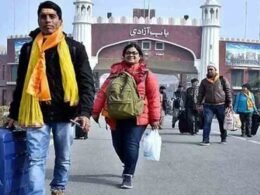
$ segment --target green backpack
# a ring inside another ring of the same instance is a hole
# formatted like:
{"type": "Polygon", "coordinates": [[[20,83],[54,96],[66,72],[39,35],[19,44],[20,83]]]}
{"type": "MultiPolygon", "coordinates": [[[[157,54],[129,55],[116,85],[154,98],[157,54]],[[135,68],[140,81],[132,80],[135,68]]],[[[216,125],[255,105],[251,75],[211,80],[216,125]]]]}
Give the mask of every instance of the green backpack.
{"type": "Polygon", "coordinates": [[[110,77],[111,79],[110,84],[109,84],[106,92],[107,100],[107,108],[108,114],[110,118],[119,120],[133,118],[139,115],[143,112],[144,106],[144,100],[141,98],[139,96],[136,83],[133,77],[128,73],[124,71],[110,77]]]}

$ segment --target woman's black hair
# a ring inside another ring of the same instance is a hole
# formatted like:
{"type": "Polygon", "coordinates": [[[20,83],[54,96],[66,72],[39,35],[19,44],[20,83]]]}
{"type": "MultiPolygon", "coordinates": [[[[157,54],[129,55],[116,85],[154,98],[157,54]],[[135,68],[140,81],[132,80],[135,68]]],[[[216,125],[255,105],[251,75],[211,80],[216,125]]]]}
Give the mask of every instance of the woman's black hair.
{"type": "Polygon", "coordinates": [[[244,87],[248,89],[249,90],[251,90],[251,87],[249,83],[246,83],[241,86],[244,87]]]}
{"type": "Polygon", "coordinates": [[[128,49],[133,47],[138,51],[139,55],[139,56],[143,57],[143,53],[141,47],[137,44],[133,42],[130,43],[124,47],[122,54],[123,58],[125,56],[126,52],[128,49]]]}
{"type": "Polygon", "coordinates": [[[55,10],[60,20],[62,19],[62,11],[60,7],[55,3],[51,1],[45,1],[41,3],[39,4],[41,5],[39,5],[37,13],[38,15],[39,16],[42,9],[47,8],[55,10]]]}

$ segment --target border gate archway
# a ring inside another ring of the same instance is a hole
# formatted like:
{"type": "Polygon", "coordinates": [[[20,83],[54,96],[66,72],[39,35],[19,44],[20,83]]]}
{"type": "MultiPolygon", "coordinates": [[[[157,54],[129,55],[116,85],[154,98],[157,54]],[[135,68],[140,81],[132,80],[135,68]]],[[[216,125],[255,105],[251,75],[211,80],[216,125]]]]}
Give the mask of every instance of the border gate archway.
{"type": "Polygon", "coordinates": [[[190,50],[179,45],[169,42],[159,40],[147,39],[140,39],[138,40],[126,40],[126,41],[108,45],[100,49],[97,54],[98,58],[96,66],[94,68],[94,73],[96,81],[96,86],[99,87],[99,79],[102,74],[108,73],[112,64],[122,61],[122,51],[125,46],[130,42],[135,42],[141,46],[144,42],[150,44],[150,49],[148,50],[143,49],[144,57],[145,62],[150,70],[155,73],[169,75],[176,75],[182,81],[179,81],[185,83],[188,75],[197,75],[198,72],[195,66],[195,54],[190,50]],[[156,46],[159,42],[162,47],[163,44],[163,49],[157,49],[156,46]]]}

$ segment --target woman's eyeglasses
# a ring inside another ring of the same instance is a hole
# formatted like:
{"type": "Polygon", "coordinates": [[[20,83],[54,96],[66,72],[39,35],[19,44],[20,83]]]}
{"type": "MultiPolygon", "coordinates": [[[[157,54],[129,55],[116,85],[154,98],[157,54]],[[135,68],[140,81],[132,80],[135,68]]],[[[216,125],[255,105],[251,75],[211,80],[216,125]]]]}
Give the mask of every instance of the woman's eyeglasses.
{"type": "Polygon", "coordinates": [[[124,54],[126,55],[134,55],[135,56],[140,54],[137,52],[131,52],[129,51],[124,54]]]}

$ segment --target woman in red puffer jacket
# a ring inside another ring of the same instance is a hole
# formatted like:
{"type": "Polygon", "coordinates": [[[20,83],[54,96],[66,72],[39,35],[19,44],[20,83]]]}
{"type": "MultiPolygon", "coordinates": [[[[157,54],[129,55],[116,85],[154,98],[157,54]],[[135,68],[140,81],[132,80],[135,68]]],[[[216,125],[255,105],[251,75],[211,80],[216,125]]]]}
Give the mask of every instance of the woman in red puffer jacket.
{"type": "Polygon", "coordinates": [[[143,134],[148,124],[151,124],[152,129],[156,129],[159,127],[160,113],[160,99],[159,88],[157,79],[153,73],[147,69],[146,65],[143,62],[143,53],[140,47],[134,43],[129,43],[123,50],[122,55],[124,59],[121,63],[112,64],[110,74],[98,92],[93,107],[92,116],[95,121],[97,121],[101,112],[105,116],[106,121],[110,127],[112,136],[112,140],[115,151],[124,165],[122,188],[132,188],[132,178],[134,174],[139,153],[139,144],[143,134]],[[136,82],[139,95],[144,101],[144,109],[141,115],[134,118],[121,120],[117,120],[109,118],[106,109],[106,90],[111,80],[110,76],[119,73],[125,71],[132,75],[136,82]]]}

